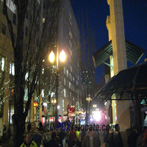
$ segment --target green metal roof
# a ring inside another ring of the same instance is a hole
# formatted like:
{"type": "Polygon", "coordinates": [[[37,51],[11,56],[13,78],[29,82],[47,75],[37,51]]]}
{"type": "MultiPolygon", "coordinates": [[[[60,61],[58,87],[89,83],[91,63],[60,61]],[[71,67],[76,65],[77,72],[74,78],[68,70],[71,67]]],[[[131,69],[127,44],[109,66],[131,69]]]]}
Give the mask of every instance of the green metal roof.
{"type": "MultiPolygon", "coordinates": [[[[138,63],[140,59],[143,55],[145,52],[145,50],[138,46],[134,44],[129,41],[126,40],[125,42],[126,46],[127,57],[127,61],[132,62],[130,63],[136,64],[138,63]]],[[[106,61],[112,54],[112,41],[110,41],[106,44],[100,49],[95,53],[94,54],[92,57],[93,57],[94,65],[96,68],[106,61]]]]}

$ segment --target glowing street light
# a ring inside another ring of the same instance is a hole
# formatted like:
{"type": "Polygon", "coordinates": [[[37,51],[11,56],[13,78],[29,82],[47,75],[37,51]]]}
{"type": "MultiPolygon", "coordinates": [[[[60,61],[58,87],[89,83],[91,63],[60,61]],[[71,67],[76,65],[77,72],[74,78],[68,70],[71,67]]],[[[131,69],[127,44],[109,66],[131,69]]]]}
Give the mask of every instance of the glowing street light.
{"type": "Polygon", "coordinates": [[[55,105],[57,101],[56,102],[56,98],[53,98],[51,101],[52,104],[55,105]]]}
{"type": "Polygon", "coordinates": [[[95,104],[93,104],[93,107],[96,108],[98,106],[95,104]]]}
{"type": "Polygon", "coordinates": [[[56,108],[56,112],[55,121],[57,125],[58,117],[58,111],[60,108],[58,106],[58,86],[59,72],[59,61],[62,62],[64,62],[66,58],[66,55],[63,49],[60,53],[59,55],[58,49],[59,51],[59,46],[57,42],[57,48],[56,57],[53,51],[50,52],[49,57],[49,61],[52,63],[54,63],[55,59],[56,61],[56,73],[55,71],[56,75],[56,103],[55,103],[57,107],[56,108]]]}
{"type": "Polygon", "coordinates": [[[53,51],[51,51],[51,53],[49,55],[49,60],[52,64],[55,60],[55,55],[53,51]]]}
{"type": "Polygon", "coordinates": [[[60,54],[60,61],[63,62],[64,62],[66,58],[66,55],[63,49],[60,54]]]}

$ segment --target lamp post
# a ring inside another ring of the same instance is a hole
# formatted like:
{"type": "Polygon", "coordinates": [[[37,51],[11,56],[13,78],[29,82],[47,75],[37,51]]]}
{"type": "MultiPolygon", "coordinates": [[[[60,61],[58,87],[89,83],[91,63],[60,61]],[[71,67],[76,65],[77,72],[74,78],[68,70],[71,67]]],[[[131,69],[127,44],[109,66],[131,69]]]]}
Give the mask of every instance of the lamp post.
{"type": "Polygon", "coordinates": [[[56,98],[53,98],[51,101],[51,102],[53,106],[53,118],[54,116],[54,105],[55,105],[57,101],[56,98]]]}
{"type": "MultiPolygon", "coordinates": [[[[89,115],[90,113],[90,104],[89,106],[90,102],[91,101],[92,101],[90,94],[89,94],[87,98],[86,96],[86,100],[88,104],[89,110],[89,115]]],[[[88,124],[88,115],[86,110],[86,124],[88,124]]]]}
{"type": "Polygon", "coordinates": [[[58,108],[57,110],[58,102],[58,87],[59,73],[60,73],[59,68],[59,61],[62,62],[64,62],[66,58],[66,56],[64,50],[61,51],[59,55],[58,49],[58,45],[57,48],[56,57],[53,51],[51,51],[51,53],[49,55],[49,60],[51,63],[55,63],[54,62],[56,58],[56,74],[55,72],[56,76],[56,111],[55,120],[55,124],[57,124],[58,120],[58,108]]]}

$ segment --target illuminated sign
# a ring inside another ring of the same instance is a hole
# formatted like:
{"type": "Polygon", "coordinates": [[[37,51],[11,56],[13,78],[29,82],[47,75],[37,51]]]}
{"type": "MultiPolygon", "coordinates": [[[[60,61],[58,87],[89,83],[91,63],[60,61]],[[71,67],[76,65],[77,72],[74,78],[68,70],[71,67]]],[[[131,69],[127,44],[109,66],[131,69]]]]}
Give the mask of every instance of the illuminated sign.
{"type": "Polygon", "coordinates": [[[38,103],[36,102],[34,102],[33,106],[36,107],[38,107],[38,103]]]}
{"type": "Polygon", "coordinates": [[[54,117],[50,117],[49,120],[49,122],[55,122],[55,118],[54,117]]]}

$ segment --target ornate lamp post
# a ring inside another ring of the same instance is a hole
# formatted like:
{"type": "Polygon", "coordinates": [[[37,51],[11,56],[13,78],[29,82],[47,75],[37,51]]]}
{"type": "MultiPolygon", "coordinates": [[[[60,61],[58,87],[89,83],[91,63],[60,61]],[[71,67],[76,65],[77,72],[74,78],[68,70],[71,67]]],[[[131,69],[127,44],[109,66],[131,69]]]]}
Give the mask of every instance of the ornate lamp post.
{"type": "Polygon", "coordinates": [[[62,62],[64,62],[66,58],[66,55],[63,49],[60,53],[59,55],[58,50],[58,45],[57,47],[56,58],[55,55],[53,51],[51,51],[51,53],[49,55],[49,60],[52,64],[53,63],[55,62],[55,58],[56,60],[56,73],[55,71],[56,77],[56,109],[55,122],[57,125],[58,117],[58,108],[57,110],[58,102],[58,87],[59,73],[60,73],[59,68],[59,61],[62,62]]]}
{"type": "Polygon", "coordinates": [[[51,101],[51,102],[53,106],[53,117],[54,115],[54,106],[55,106],[57,102],[56,98],[53,98],[51,101]]]}
{"type": "MultiPolygon", "coordinates": [[[[89,115],[90,113],[90,101],[92,101],[90,94],[89,94],[87,98],[86,96],[86,102],[87,100],[89,111],[89,115]]],[[[86,124],[88,124],[88,118],[87,109],[86,112],[86,124]]]]}

